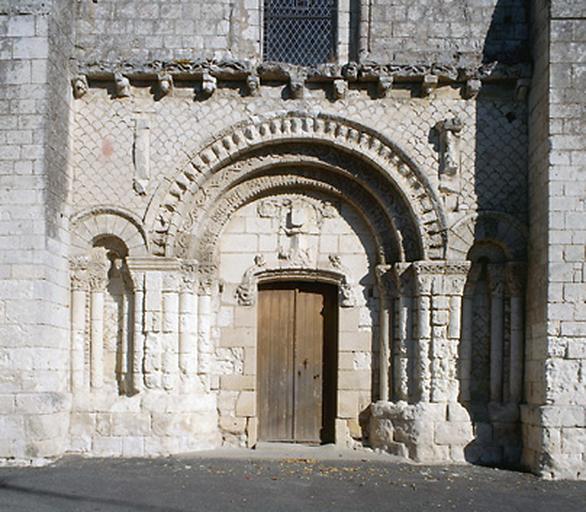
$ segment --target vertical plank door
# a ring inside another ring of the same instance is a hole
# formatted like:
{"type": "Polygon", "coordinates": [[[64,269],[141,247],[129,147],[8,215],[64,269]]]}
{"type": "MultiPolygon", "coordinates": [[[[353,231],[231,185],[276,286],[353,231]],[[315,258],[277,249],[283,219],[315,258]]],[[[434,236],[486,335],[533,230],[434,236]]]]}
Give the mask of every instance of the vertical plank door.
{"type": "Polygon", "coordinates": [[[262,286],[259,291],[258,316],[258,387],[259,439],[265,441],[281,441],[315,443],[333,441],[335,409],[337,343],[337,312],[336,303],[337,291],[335,287],[313,283],[276,283],[262,286]]]}
{"type": "Polygon", "coordinates": [[[295,343],[294,436],[296,442],[319,443],[322,424],[322,413],[323,353],[324,327],[324,294],[318,289],[302,284],[296,289],[295,318],[295,343]]]}
{"type": "Polygon", "coordinates": [[[258,313],[258,387],[259,440],[268,441],[293,441],[293,401],[294,327],[295,289],[290,287],[280,289],[272,286],[259,290],[258,313]]]}

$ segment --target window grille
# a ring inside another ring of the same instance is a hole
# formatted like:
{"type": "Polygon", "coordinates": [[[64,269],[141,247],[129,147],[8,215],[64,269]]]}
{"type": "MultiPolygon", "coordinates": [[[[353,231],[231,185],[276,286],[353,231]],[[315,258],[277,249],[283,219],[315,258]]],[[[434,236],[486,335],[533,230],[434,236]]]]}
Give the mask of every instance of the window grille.
{"type": "Polygon", "coordinates": [[[337,0],[264,0],[264,60],[303,65],[312,65],[322,63],[332,62],[336,59],[337,0]]]}

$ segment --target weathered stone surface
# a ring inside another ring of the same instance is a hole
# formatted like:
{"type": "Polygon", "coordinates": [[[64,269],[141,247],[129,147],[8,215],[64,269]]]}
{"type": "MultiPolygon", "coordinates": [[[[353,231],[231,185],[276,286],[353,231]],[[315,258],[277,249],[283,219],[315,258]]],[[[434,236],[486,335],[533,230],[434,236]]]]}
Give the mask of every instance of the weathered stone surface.
{"type": "Polygon", "coordinates": [[[448,7],[419,0],[363,2],[360,9],[339,9],[336,49],[332,62],[307,66],[262,60],[262,11],[258,2],[172,2],[34,0],[16,8],[9,2],[0,14],[0,79],[3,94],[0,100],[0,457],[24,463],[72,452],[109,456],[137,456],[176,453],[227,443],[250,446],[257,442],[257,285],[273,279],[324,281],[338,286],[336,443],[352,445],[367,430],[372,446],[420,461],[463,461],[518,466],[523,445],[523,464],[546,477],[584,478],[586,318],[584,187],[584,11],[578,2],[538,1],[529,14],[524,2],[455,0],[448,7]]]}

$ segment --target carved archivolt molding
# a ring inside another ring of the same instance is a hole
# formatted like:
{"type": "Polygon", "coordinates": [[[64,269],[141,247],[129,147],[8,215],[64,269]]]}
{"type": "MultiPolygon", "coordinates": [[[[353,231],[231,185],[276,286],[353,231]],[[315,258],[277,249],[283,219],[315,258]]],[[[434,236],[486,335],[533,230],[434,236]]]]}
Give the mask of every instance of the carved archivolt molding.
{"type": "Polygon", "coordinates": [[[151,227],[153,234],[153,252],[158,255],[171,255],[173,250],[172,232],[180,223],[180,211],[184,209],[184,202],[191,198],[191,192],[203,185],[209,176],[253,151],[273,144],[288,143],[302,143],[308,146],[319,144],[335,148],[342,155],[352,155],[384,177],[404,199],[410,210],[411,217],[418,226],[427,258],[438,259],[444,258],[446,226],[441,204],[426,176],[405,153],[380,134],[361,125],[337,117],[324,114],[313,115],[301,112],[292,112],[262,118],[235,127],[219,136],[202,149],[184,165],[169,185],[161,187],[154,198],[152,209],[147,213],[146,224],[151,227]]]}
{"type": "Polygon", "coordinates": [[[71,243],[74,254],[87,254],[94,244],[95,240],[101,237],[112,236],[116,237],[125,243],[130,256],[146,256],[148,252],[148,244],[146,235],[141,222],[134,214],[116,207],[101,207],[82,211],[71,218],[71,243]]]}
{"type": "MultiPolygon", "coordinates": [[[[264,195],[294,191],[309,193],[313,190],[332,195],[350,204],[357,213],[361,214],[360,205],[365,203],[357,202],[351,191],[333,187],[307,177],[290,174],[262,176],[247,181],[236,187],[223,197],[218,202],[200,226],[198,237],[195,243],[195,254],[191,255],[187,252],[190,242],[190,236],[186,230],[187,239],[183,245],[178,247],[177,253],[196,257],[204,265],[216,263],[216,250],[221,233],[233,214],[242,206],[264,195]]],[[[388,259],[399,255],[397,247],[392,237],[382,238],[381,233],[392,230],[392,226],[382,213],[376,211],[376,205],[371,203],[371,210],[364,214],[363,220],[368,227],[379,257],[386,255],[388,259]]]]}
{"type": "Polygon", "coordinates": [[[306,268],[296,262],[286,261],[279,261],[277,266],[269,266],[261,254],[255,256],[253,264],[244,272],[241,282],[237,288],[235,294],[240,306],[252,306],[256,303],[258,286],[259,283],[277,280],[318,280],[338,285],[339,291],[339,306],[344,307],[356,307],[356,293],[354,289],[354,283],[348,269],[343,265],[339,256],[335,255],[330,256],[330,267],[306,268]]]}
{"type": "Polygon", "coordinates": [[[449,231],[448,258],[452,260],[466,260],[470,250],[475,243],[482,242],[492,242],[502,248],[508,261],[526,261],[527,235],[526,227],[513,217],[505,213],[491,212],[476,212],[462,219],[452,226],[449,231]]]}
{"type": "MultiPolygon", "coordinates": [[[[341,198],[352,206],[371,228],[380,250],[389,261],[421,259],[422,252],[420,232],[403,200],[378,173],[372,171],[351,158],[343,158],[335,151],[323,146],[313,146],[306,151],[300,145],[287,145],[287,148],[271,147],[246,159],[224,168],[213,175],[201,186],[188,193],[190,197],[183,202],[183,209],[178,211],[181,224],[171,226],[168,235],[170,241],[175,240],[173,254],[179,257],[202,257],[199,250],[189,251],[189,247],[197,245],[202,238],[205,230],[204,224],[215,217],[220,205],[227,204],[231,211],[235,211],[235,204],[242,206],[245,200],[231,194],[236,188],[251,201],[254,196],[249,193],[257,189],[257,195],[271,188],[291,187],[320,190],[341,198]],[[249,176],[254,176],[247,181],[242,180],[249,176]]],[[[211,247],[207,239],[205,247],[211,247]]]]}

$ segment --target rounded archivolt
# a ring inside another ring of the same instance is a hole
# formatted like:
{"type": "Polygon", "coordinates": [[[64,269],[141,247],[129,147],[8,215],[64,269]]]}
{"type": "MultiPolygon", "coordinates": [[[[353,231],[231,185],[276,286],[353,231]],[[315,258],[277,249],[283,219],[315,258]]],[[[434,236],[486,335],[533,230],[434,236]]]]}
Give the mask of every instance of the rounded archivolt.
{"type": "Polygon", "coordinates": [[[124,242],[131,257],[144,256],[148,255],[148,244],[146,235],[141,222],[134,214],[117,208],[107,207],[103,208],[96,208],[78,213],[71,220],[71,243],[74,256],[80,254],[87,254],[97,240],[104,237],[113,236],[124,242]]]}
{"type": "Polygon", "coordinates": [[[454,224],[449,230],[448,259],[453,260],[467,260],[469,251],[475,243],[484,242],[494,243],[503,249],[506,257],[509,261],[526,261],[527,237],[526,227],[513,217],[507,214],[498,212],[477,212],[468,216],[454,224]]]}
{"type": "Polygon", "coordinates": [[[380,134],[363,126],[335,116],[297,112],[290,112],[264,117],[236,126],[217,137],[185,163],[172,181],[161,186],[156,194],[146,217],[146,224],[152,231],[153,253],[162,256],[173,256],[173,237],[181,223],[181,212],[185,210],[184,203],[188,201],[196,190],[203,186],[209,177],[224,167],[259,149],[286,143],[301,144],[309,148],[316,145],[327,146],[342,155],[349,155],[371,168],[390,183],[408,207],[408,215],[417,227],[424,252],[422,259],[442,259],[445,254],[446,225],[441,205],[425,175],[403,151],[380,134]]]}
{"type": "MultiPolygon", "coordinates": [[[[218,245],[218,241],[224,228],[234,213],[243,206],[255,200],[272,194],[295,193],[303,193],[311,196],[316,193],[326,194],[334,200],[338,200],[349,205],[361,218],[369,230],[369,234],[377,250],[379,261],[371,261],[372,266],[379,263],[380,259],[398,257],[398,250],[396,240],[380,235],[392,229],[381,214],[372,216],[372,210],[366,214],[359,209],[364,202],[360,202],[360,197],[355,197],[344,194],[344,190],[327,183],[320,182],[309,177],[286,174],[282,175],[261,176],[247,181],[236,186],[224,195],[221,200],[216,203],[204,222],[201,233],[194,237],[195,256],[202,265],[213,266],[216,259],[216,252],[218,245]]],[[[372,204],[371,209],[376,209],[376,205],[372,204]]]]}

